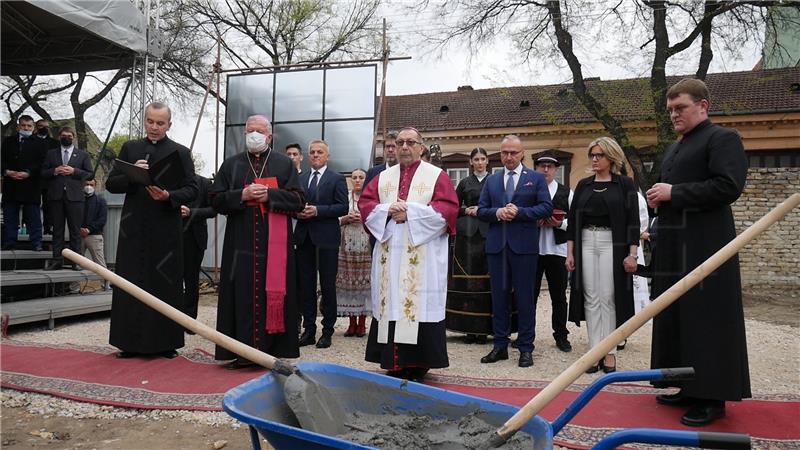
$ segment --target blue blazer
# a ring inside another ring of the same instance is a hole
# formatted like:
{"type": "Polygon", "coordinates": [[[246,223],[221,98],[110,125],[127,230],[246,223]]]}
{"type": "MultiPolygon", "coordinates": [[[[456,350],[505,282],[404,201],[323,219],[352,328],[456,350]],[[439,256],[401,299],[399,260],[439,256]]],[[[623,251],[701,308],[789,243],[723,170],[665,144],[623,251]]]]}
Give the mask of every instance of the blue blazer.
{"type": "MultiPolygon", "coordinates": [[[[315,198],[306,197],[306,202],[317,207],[318,216],[308,219],[298,219],[294,234],[297,245],[304,244],[306,238],[310,238],[313,244],[321,248],[338,248],[340,243],[340,230],[339,217],[347,215],[349,207],[349,203],[347,186],[344,176],[328,167],[318,181],[315,198]]],[[[300,176],[300,185],[307,191],[312,170],[302,172],[300,176]]]]}
{"type": "Polygon", "coordinates": [[[489,175],[481,192],[478,207],[478,218],[489,223],[489,229],[486,241],[486,253],[492,254],[501,253],[507,244],[513,252],[520,254],[534,254],[538,253],[539,232],[536,221],[551,216],[553,207],[546,181],[544,175],[524,166],[519,179],[511,202],[518,207],[518,215],[510,222],[497,220],[496,213],[498,209],[505,206],[505,186],[503,181],[505,170],[489,175]]]}

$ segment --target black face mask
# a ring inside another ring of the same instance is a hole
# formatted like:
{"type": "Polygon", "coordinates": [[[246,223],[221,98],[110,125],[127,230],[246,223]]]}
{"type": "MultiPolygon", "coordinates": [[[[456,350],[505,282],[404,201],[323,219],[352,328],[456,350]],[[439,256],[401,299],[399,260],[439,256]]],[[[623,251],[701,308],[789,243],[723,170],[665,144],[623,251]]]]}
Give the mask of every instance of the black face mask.
{"type": "Polygon", "coordinates": [[[49,129],[47,128],[42,128],[38,130],[37,131],[37,135],[44,138],[49,136],[49,129]]]}
{"type": "Polygon", "coordinates": [[[64,137],[60,138],[60,142],[62,146],[67,147],[71,146],[73,142],[73,139],[69,138],[62,138],[64,137]]]}

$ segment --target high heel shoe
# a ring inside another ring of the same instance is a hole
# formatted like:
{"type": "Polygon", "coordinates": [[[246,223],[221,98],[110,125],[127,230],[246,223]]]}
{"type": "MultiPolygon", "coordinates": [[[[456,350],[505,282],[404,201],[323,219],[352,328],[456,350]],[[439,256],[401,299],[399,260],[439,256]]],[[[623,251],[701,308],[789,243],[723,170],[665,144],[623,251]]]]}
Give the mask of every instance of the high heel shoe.
{"type": "Polygon", "coordinates": [[[601,367],[603,367],[603,360],[601,359],[597,364],[592,366],[588,369],[587,369],[585,373],[590,374],[596,373],[601,370],[601,367]]]}
{"type": "MultiPolygon", "coordinates": [[[[614,366],[607,366],[605,363],[605,358],[601,361],[602,367],[603,372],[607,374],[610,373],[616,372],[616,359],[614,355],[614,366]]],[[[609,356],[613,356],[613,355],[609,355],[609,356]]]]}

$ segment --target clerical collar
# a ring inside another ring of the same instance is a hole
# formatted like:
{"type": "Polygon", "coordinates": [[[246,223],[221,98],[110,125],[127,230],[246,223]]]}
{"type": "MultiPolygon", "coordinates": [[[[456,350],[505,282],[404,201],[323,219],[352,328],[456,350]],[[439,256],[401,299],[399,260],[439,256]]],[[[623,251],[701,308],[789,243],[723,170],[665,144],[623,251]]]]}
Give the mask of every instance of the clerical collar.
{"type": "Polygon", "coordinates": [[[157,145],[167,140],[169,138],[165,135],[164,137],[158,140],[153,140],[149,138],[146,138],[147,141],[153,145],[157,145]]]}

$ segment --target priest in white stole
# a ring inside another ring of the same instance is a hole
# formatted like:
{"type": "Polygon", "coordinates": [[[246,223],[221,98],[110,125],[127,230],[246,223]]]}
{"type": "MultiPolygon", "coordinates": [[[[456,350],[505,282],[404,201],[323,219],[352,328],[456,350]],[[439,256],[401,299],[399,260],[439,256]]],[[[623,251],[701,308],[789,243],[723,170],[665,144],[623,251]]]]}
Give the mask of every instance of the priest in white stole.
{"type": "Polygon", "coordinates": [[[398,163],[382,172],[365,187],[359,201],[359,206],[367,231],[378,240],[373,250],[371,285],[373,319],[370,328],[365,360],[377,363],[391,375],[417,381],[422,379],[429,369],[449,367],[444,326],[447,286],[448,254],[448,235],[453,235],[459,207],[458,199],[449,176],[439,168],[420,160],[423,149],[422,137],[416,129],[404,128],[398,135],[396,142],[398,163]]]}

